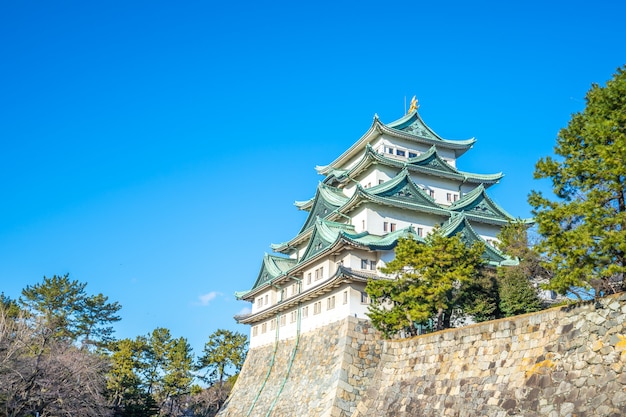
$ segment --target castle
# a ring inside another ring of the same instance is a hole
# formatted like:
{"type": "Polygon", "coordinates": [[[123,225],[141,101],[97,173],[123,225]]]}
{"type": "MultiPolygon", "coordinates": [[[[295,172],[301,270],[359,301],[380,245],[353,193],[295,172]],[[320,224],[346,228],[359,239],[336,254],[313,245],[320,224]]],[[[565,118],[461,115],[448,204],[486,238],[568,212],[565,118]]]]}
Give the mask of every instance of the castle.
{"type": "Polygon", "coordinates": [[[414,97],[407,115],[393,122],[384,125],[376,115],[371,126],[364,135],[330,164],[315,168],[323,177],[312,199],[295,203],[298,209],[308,211],[308,216],[299,232],[288,242],[271,245],[276,254],[265,254],[258,275],[251,289],[235,294],[238,298],[252,303],[251,313],[236,317],[237,321],[251,326],[250,347],[253,348],[292,338],[349,317],[366,318],[369,300],[365,288],[367,281],[385,276],[379,269],[394,257],[394,248],[400,238],[409,237],[420,241],[438,225],[446,236],[460,234],[466,243],[486,242],[484,256],[492,266],[507,262],[507,258],[496,248],[498,230],[514,218],[487,196],[486,190],[502,178],[503,174],[478,174],[461,171],[457,167],[457,160],[474,145],[476,139],[458,140],[444,139],[427,126],[419,115],[417,102],[414,97]]]}

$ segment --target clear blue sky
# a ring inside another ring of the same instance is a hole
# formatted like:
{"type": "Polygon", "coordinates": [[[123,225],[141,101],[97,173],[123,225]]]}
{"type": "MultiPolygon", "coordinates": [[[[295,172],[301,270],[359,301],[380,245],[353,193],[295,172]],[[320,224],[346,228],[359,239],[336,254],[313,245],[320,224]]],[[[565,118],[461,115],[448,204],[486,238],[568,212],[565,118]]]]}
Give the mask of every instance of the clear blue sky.
{"type": "Polygon", "coordinates": [[[368,129],[376,112],[385,123],[403,116],[405,99],[417,94],[423,119],[442,136],[452,139],[478,138],[477,145],[458,162],[461,169],[481,173],[505,172],[504,180],[489,190],[492,197],[515,216],[531,215],[526,199],[531,189],[548,189],[531,177],[536,160],[552,153],[556,134],[584,104],[584,95],[594,81],[603,84],[626,59],[626,3],[619,1],[429,2],[417,1],[353,2],[67,1],[0,1],[0,291],[16,299],[24,286],[39,282],[44,275],[67,274],[123,305],[117,337],[133,337],[167,326],[175,337],[185,336],[198,355],[209,334],[219,328],[249,332],[231,318],[249,305],[234,299],[233,292],[251,287],[268,246],[292,238],[306,217],[291,204],[312,197],[319,178],[313,167],[329,163],[368,129]]]}

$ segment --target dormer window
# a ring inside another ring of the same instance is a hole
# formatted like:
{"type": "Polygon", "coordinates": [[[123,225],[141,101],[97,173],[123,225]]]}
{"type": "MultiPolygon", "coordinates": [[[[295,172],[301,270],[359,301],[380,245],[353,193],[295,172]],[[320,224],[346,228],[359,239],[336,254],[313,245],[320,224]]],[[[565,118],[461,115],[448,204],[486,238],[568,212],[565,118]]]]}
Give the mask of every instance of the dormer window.
{"type": "Polygon", "coordinates": [[[396,155],[399,156],[400,156],[404,157],[406,154],[407,153],[403,150],[397,149],[396,151],[396,155]]]}
{"type": "Polygon", "coordinates": [[[409,152],[408,154],[409,158],[414,158],[418,156],[418,154],[414,152],[409,152]]]}

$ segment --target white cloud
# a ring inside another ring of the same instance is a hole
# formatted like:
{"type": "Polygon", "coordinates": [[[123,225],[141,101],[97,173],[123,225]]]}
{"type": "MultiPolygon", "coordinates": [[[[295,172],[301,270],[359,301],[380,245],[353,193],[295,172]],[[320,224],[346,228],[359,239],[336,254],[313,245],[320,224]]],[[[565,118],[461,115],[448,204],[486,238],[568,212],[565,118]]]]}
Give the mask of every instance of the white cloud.
{"type": "Polygon", "coordinates": [[[239,311],[236,315],[246,315],[251,313],[251,308],[249,307],[245,307],[239,311]]]}
{"type": "Polygon", "coordinates": [[[200,304],[204,306],[208,305],[214,299],[221,294],[215,291],[210,292],[199,296],[200,304]]]}

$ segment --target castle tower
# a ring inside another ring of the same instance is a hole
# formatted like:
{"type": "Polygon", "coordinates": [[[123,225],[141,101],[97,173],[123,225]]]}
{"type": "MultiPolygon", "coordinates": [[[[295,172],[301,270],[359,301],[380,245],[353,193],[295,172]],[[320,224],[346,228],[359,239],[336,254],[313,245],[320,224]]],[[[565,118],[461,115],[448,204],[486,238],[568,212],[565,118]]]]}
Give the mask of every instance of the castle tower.
{"type": "Polygon", "coordinates": [[[498,265],[508,259],[495,248],[498,231],[514,218],[488,197],[486,190],[502,178],[502,174],[475,174],[457,170],[457,159],[472,147],[476,139],[452,140],[442,138],[423,122],[414,100],[408,114],[396,121],[384,125],[376,115],[371,126],[364,135],[330,164],[316,168],[323,178],[312,199],[295,203],[296,208],[310,212],[300,231],[290,241],[270,246],[276,254],[264,256],[258,276],[249,290],[235,294],[238,298],[252,303],[251,314],[236,317],[237,321],[251,326],[250,348],[256,347],[295,337],[351,316],[365,319],[369,300],[364,288],[368,280],[383,277],[379,269],[392,259],[399,237],[410,237],[420,241],[438,225],[446,236],[461,233],[468,245],[477,240],[486,242],[484,256],[491,265],[498,265]]]}

